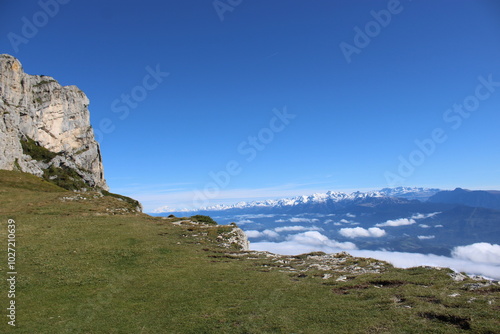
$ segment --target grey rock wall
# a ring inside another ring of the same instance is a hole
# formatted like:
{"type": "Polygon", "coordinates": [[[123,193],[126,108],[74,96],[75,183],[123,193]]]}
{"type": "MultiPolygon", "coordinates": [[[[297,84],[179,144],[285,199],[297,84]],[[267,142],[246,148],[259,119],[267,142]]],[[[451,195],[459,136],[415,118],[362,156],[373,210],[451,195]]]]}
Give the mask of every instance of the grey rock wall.
{"type": "Polygon", "coordinates": [[[61,86],[54,78],[46,76],[31,75],[24,73],[21,63],[16,58],[2,53],[0,57],[0,169],[12,170],[16,169],[40,176],[44,173],[43,169],[53,166],[62,168],[66,167],[74,169],[85,181],[91,187],[97,187],[108,190],[104,175],[102,161],[99,145],[96,141],[90,123],[90,117],[88,107],[89,101],[85,94],[75,86],[61,86]],[[31,156],[23,154],[21,140],[29,138],[34,140],[37,144],[58,155],[47,162],[34,160],[31,156]]]}

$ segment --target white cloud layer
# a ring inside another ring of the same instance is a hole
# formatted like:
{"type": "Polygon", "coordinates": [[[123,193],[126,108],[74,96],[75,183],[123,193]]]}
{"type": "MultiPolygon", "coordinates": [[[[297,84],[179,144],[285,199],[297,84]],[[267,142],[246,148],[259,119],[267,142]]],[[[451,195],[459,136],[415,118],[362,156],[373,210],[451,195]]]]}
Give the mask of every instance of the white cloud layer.
{"type": "Polygon", "coordinates": [[[275,238],[279,237],[279,234],[272,230],[267,229],[263,231],[251,230],[245,231],[245,235],[246,234],[248,238],[263,238],[261,237],[275,238]]]}
{"type": "Polygon", "coordinates": [[[175,210],[167,205],[156,208],[150,212],[158,214],[161,213],[165,213],[172,212],[175,210]]]}
{"type": "Polygon", "coordinates": [[[500,266],[489,263],[478,263],[473,261],[430,254],[409,253],[397,252],[374,251],[362,250],[354,250],[348,252],[352,254],[352,255],[362,257],[369,257],[386,261],[400,268],[407,268],[419,266],[446,267],[459,272],[465,272],[471,274],[480,275],[491,278],[500,279],[500,266]]]}
{"type": "Polygon", "coordinates": [[[436,212],[432,213],[426,214],[417,213],[413,215],[412,215],[411,219],[422,219],[429,218],[441,213],[442,212],[436,212]]]}
{"type": "Polygon", "coordinates": [[[326,253],[335,253],[346,250],[351,254],[358,257],[372,258],[389,262],[395,266],[401,268],[407,268],[421,266],[447,267],[459,272],[465,272],[471,274],[480,275],[495,279],[500,279],[500,246],[482,243],[466,246],[456,247],[454,251],[453,258],[429,254],[361,250],[357,250],[355,244],[348,242],[344,244],[328,238],[315,230],[295,235],[289,236],[285,242],[265,242],[251,243],[251,250],[267,251],[279,254],[290,255],[296,255],[316,251],[322,251],[326,253]],[[473,253],[469,253],[472,249],[473,253]]]}
{"type": "Polygon", "coordinates": [[[375,227],[370,228],[366,229],[360,227],[356,227],[354,228],[344,228],[340,229],[339,233],[343,236],[348,238],[367,237],[376,237],[374,238],[382,237],[386,235],[386,231],[382,229],[375,227]]]}
{"type": "Polygon", "coordinates": [[[350,242],[339,242],[330,239],[324,235],[316,231],[308,231],[306,232],[288,236],[285,242],[263,242],[251,243],[252,250],[259,250],[268,251],[279,254],[291,254],[295,255],[315,251],[322,251],[331,253],[340,251],[346,249],[352,250],[357,248],[355,244],[350,242]]]}
{"type": "Polygon", "coordinates": [[[426,240],[433,239],[436,237],[433,235],[418,235],[417,238],[421,240],[426,240]]]}
{"type": "MultiPolygon", "coordinates": [[[[393,227],[409,225],[415,224],[416,220],[428,218],[432,217],[440,213],[441,212],[433,212],[435,213],[430,213],[426,214],[418,213],[414,214],[409,218],[403,218],[392,220],[387,220],[386,222],[377,224],[374,226],[383,227],[388,226],[393,227]]],[[[430,226],[423,224],[419,225],[424,228],[426,228],[430,226]]]]}
{"type": "Polygon", "coordinates": [[[381,227],[389,226],[391,227],[402,226],[415,224],[416,222],[415,220],[410,218],[411,219],[405,218],[399,218],[401,219],[391,220],[387,220],[387,221],[383,223],[379,223],[374,226],[381,227]]]}
{"type": "Polygon", "coordinates": [[[243,215],[239,215],[235,216],[244,219],[251,219],[268,218],[272,218],[276,216],[275,214],[241,214],[243,215]]]}
{"type": "Polygon", "coordinates": [[[319,221],[318,219],[301,218],[293,217],[295,218],[290,218],[289,221],[293,223],[315,223],[319,221]]]}
{"type": "Polygon", "coordinates": [[[464,246],[459,246],[454,248],[452,252],[452,257],[459,259],[467,260],[475,262],[486,263],[500,265],[500,245],[481,242],[483,243],[475,243],[470,245],[464,246]]]}
{"type": "Polygon", "coordinates": [[[326,236],[317,231],[307,231],[307,232],[291,235],[287,237],[287,241],[292,242],[309,245],[325,246],[330,247],[338,247],[348,249],[357,249],[356,245],[350,242],[338,242],[334,240],[331,240],[326,236]]]}
{"type": "Polygon", "coordinates": [[[272,238],[274,239],[280,237],[279,233],[286,232],[314,231],[321,231],[324,229],[314,226],[309,227],[305,226],[284,226],[282,227],[278,227],[274,229],[266,229],[262,231],[254,230],[246,230],[244,231],[248,238],[253,238],[251,239],[260,238],[272,238]]]}
{"type": "Polygon", "coordinates": [[[274,231],[279,233],[284,232],[289,232],[294,231],[292,232],[301,231],[315,231],[324,230],[315,226],[310,227],[302,226],[284,226],[282,227],[278,227],[274,229],[274,231]]]}
{"type": "Polygon", "coordinates": [[[251,224],[255,223],[254,221],[247,219],[243,219],[238,221],[235,223],[239,226],[247,224],[251,224]]]}

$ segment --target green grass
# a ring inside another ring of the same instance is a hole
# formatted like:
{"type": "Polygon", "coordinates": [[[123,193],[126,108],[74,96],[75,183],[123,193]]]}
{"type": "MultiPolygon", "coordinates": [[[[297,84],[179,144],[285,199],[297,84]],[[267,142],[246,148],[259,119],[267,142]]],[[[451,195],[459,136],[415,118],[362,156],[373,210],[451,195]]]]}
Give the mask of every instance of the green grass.
{"type": "MultiPolygon", "coordinates": [[[[192,225],[184,218],[160,218],[119,210],[133,207],[132,203],[110,196],[100,196],[95,192],[70,192],[31,175],[17,172],[0,171],[1,273],[6,276],[7,219],[15,219],[17,227],[17,328],[11,329],[3,315],[0,332],[33,333],[429,333],[499,333],[500,292],[492,287],[473,291],[463,289],[464,282],[453,282],[448,275],[449,271],[418,268],[407,270],[389,267],[383,273],[352,276],[344,283],[320,278],[324,272],[312,270],[303,273],[282,272],[273,260],[264,256],[248,255],[219,247],[217,235],[233,229],[229,226],[192,225]]],[[[4,314],[8,301],[6,293],[0,293],[0,308],[4,314]]],[[[348,259],[348,263],[366,263],[371,260],[348,259]]],[[[295,261],[307,261],[307,256],[300,256],[295,261]]]]}

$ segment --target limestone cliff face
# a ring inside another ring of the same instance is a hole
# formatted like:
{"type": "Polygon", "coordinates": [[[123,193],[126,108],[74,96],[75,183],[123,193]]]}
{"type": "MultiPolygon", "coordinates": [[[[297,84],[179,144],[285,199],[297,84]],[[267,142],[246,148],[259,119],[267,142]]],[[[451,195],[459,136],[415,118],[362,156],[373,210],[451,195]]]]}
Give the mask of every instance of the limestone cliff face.
{"type": "Polygon", "coordinates": [[[72,169],[83,179],[88,186],[108,189],[104,176],[99,144],[95,140],[93,131],[90,125],[90,118],[88,109],[89,101],[85,94],[75,86],[61,86],[53,77],[32,75],[24,73],[21,63],[13,56],[2,54],[0,58],[0,169],[14,170],[15,169],[41,176],[50,168],[72,169]],[[50,159],[35,159],[23,150],[22,141],[29,141],[54,153],[50,155],[50,159]]]}

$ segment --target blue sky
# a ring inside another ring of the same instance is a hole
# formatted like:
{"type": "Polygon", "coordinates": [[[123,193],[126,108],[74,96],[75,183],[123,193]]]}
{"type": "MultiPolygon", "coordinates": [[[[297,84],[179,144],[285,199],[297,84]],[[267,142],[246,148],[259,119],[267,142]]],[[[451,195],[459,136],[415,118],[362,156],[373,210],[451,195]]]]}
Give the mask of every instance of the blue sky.
{"type": "Polygon", "coordinates": [[[106,177],[112,191],[142,200],[147,212],[161,206],[179,208],[262,198],[283,197],[332,190],[366,190],[398,185],[482,189],[500,188],[500,4],[496,1],[347,1],[265,0],[108,1],[51,0],[25,1],[4,0],[0,4],[0,52],[14,55],[21,61],[27,73],[50,75],[64,85],[76,84],[90,99],[91,120],[102,149],[106,177]]]}

